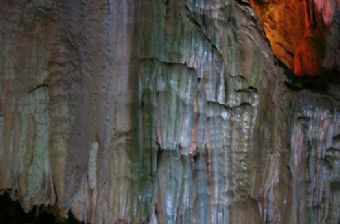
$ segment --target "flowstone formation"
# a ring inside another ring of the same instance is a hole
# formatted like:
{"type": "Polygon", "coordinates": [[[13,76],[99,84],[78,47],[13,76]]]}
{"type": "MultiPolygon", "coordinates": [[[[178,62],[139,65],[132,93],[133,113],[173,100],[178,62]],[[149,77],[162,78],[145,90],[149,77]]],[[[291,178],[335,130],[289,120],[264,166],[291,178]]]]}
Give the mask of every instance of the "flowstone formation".
{"type": "Polygon", "coordinates": [[[339,223],[340,214],[340,152],[339,81],[319,80],[325,88],[315,88],[315,80],[309,81],[291,78],[273,55],[263,29],[247,0],[157,0],[17,1],[4,0],[0,9],[0,41],[2,48],[0,60],[0,190],[19,202],[26,212],[43,205],[56,215],[66,217],[70,213],[81,222],[96,224],[126,223],[135,224],[261,224],[339,223]]]}

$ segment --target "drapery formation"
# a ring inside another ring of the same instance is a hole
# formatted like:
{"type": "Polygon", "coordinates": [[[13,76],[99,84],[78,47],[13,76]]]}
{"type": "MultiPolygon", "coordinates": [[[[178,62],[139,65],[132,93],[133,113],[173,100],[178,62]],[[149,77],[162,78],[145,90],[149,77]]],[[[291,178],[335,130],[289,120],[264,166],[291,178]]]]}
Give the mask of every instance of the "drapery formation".
{"type": "MultiPolygon", "coordinates": [[[[0,190],[9,192],[28,212],[35,205],[53,205],[63,217],[70,211],[79,220],[95,224],[112,223],[188,224],[303,223],[339,223],[339,138],[340,128],[338,95],[339,83],[322,80],[326,88],[316,91],[287,78],[272,53],[260,23],[246,1],[224,0],[140,0],[34,1],[3,1],[0,11],[0,41],[2,48],[0,59],[0,190]]],[[[326,51],[325,58],[330,57],[326,51]]]]}

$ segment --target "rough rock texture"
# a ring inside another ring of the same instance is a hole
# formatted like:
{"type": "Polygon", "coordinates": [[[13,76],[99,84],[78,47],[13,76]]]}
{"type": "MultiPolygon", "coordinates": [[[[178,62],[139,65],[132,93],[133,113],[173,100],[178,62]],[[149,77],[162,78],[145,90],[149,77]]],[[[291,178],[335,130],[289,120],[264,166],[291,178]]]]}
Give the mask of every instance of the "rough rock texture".
{"type": "Polygon", "coordinates": [[[340,72],[340,39],[339,35],[340,29],[340,18],[339,16],[340,4],[339,0],[280,0],[251,0],[250,3],[255,10],[264,26],[264,29],[272,47],[274,54],[287,66],[294,71],[296,75],[301,76],[305,75],[312,76],[326,74],[332,71],[340,72]]]}
{"type": "Polygon", "coordinates": [[[340,201],[340,177],[339,173],[340,165],[339,161],[340,157],[340,144],[339,137],[340,135],[339,102],[335,102],[327,97],[302,92],[297,96],[299,97],[294,103],[293,115],[291,118],[291,153],[290,166],[292,177],[292,206],[293,212],[291,218],[291,223],[339,223],[340,201]]]}
{"type": "Polygon", "coordinates": [[[289,82],[274,59],[260,24],[246,1],[198,0],[138,0],[14,1],[4,0],[0,9],[0,41],[2,49],[0,56],[0,190],[9,192],[28,212],[35,205],[54,205],[64,217],[70,210],[79,220],[98,224],[109,223],[192,224],[329,223],[339,223],[340,190],[339,163],[340,107],[336,92],[340,89],[337,83],[327,84],[327,91],[317,92],[287,88],[289,82]]]}

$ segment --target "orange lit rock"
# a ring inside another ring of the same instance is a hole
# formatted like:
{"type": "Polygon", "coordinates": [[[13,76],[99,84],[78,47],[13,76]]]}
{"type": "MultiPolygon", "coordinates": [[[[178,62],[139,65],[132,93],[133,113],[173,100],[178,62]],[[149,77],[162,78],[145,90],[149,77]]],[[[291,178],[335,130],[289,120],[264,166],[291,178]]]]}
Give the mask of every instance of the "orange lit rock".
{"type": "Polygon", "coordinates": [[[322,31],[317,30],[315,31],[311,29],[307,29],[301,42],[297,49],[295,50],[294,65],[294,71],[295,75],[299,76],[308,75],[313,76],[317,74],[321,68],[321,64],[323,56],[323,42],[324,42],[323,38],[322,31]]]}
{"type": "Polygon", "coordinates": [[[299,46],[300,42],[303,37],[305,31],[304,12],[304,6],[302,1],[291,0],[285,1],[281,0],[277,1],[267,1],[251,0],[251,5],[256,12],[260,19],[263,25],[264,30],[269,41],[274,54],[289,68],[293,69],[294,65],[294,59],[295,49],[299,46]]]}
{"type": "Polygon", "coordinates": [[[340,39],[339,18],[335,15],[339,10],[340,0],[291,0],[287,1],[281,0],[269,0],[265,1],[255,0],[251,0],[250,3],[252,7],[256,12],[263,24],[264,30],[272,48],[274,54],[289,68],[298,76],[310,76],[319,75],[328,70],[340,71],[340,52],[339,47],[340,39]]]}

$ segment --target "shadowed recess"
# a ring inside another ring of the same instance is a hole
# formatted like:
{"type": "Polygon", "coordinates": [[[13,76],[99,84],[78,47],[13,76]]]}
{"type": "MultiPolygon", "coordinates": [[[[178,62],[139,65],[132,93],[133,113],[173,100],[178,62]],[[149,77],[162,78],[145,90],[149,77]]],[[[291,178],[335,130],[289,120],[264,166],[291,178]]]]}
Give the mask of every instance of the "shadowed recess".
{"type": "Polygon", "coordinates": [[[46,206],[34,206],[32,210],[28,213],[25,213],[18,201],[13,201],[8,193],[4,193],[4,194],[0,196],[0,223],[3,224],[81,224],[81,222],[78,222],[74,217],[70,211],[68,215],[68,219],[60,217],[56,214],[52,207],[46,206]]]}

